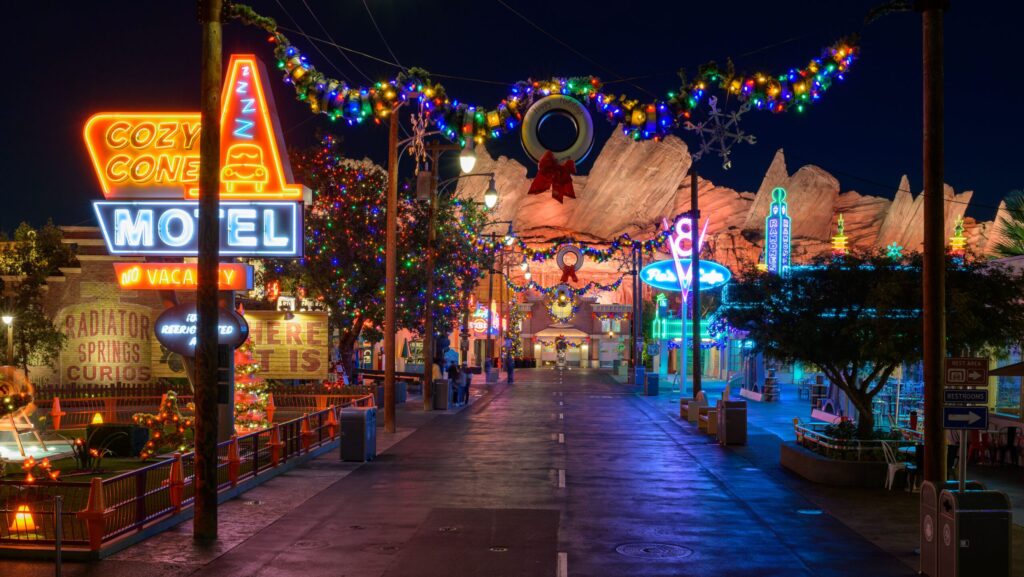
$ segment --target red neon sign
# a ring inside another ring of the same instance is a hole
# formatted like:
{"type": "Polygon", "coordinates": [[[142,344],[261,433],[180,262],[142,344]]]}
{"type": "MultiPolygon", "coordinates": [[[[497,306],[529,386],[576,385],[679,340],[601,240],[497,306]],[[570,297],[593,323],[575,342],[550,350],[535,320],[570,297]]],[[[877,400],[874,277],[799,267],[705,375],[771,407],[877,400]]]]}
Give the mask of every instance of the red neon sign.
{"type": "MultiPolygon", "coordinates": [[[[193,263],[114,263],[115,273],[120,288],[130,290],[196,290],[197,282],[197,265],[193,263]]],[[[253,285],[253,268],[249,265],[237,263],[220,263],[218,271],[218,289],[223,290],[251,290],[253,285]]]]}

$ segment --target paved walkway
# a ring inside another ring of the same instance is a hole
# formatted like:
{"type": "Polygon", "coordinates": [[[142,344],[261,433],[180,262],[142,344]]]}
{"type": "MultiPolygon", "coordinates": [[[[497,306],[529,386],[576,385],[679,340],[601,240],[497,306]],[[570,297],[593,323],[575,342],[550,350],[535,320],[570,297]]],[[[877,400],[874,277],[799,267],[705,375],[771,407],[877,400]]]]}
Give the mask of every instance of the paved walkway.
{"type": "MultiPolygon", "coordinates": [[[[108,561],[67,567],[65,575],[356,576],[508,576],[815,575],[914,575],[907,566],[825,512],[777,475],[777,455],[759,455],[755,448],[723,449],[603,372],[596,371],[517,370],[515,385],[491,385],[471,407],[458,413],[417,417],[419,427],[372,463],[356,468],[244,539],[198,558],[188,545],[125,552],[108,561]]],[[[43,575],[43,565],[0,563],[0,574],[43,575]]]]}

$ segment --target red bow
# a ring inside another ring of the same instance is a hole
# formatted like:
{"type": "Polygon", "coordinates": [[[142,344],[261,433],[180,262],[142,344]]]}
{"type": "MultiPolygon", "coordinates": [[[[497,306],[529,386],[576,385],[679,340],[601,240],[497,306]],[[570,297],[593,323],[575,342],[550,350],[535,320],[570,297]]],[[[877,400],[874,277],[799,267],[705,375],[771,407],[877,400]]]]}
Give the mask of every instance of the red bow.
{"type": "Polygon", "coordinates": [[[571,176],[576,173],[575,165],[572,159],[568,159],[560,166],[551,151],[546,151],[539,161],[538,166],[538,173],[531,184],[528,194],[539,194],[551,189],[553,198],[561,203],[563,197],[576,198],[574,192],[571,176]]]}
{"type": "Polygon", "coordinates": [[[576,264],[566,264],[563,268],[562,276],[560,282],[565,283],[571,278],[573,282],[579,282],[576,273],[576,264]]]}

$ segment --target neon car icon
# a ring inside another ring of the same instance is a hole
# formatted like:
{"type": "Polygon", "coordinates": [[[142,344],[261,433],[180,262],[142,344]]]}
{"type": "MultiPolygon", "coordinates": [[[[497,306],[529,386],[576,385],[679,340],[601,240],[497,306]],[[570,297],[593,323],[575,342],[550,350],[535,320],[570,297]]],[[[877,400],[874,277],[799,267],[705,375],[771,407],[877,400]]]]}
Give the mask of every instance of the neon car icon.
{"type": "Polygon", "coordinates": [[[229,193],[234,192],[237,185],[251,184],[257,193],[262,192],[268,180],[268,172],[263,163],[263,150],[256,144],[234,144],[228,150],[225,163],[221,172],[221,179],[229,193]]]}

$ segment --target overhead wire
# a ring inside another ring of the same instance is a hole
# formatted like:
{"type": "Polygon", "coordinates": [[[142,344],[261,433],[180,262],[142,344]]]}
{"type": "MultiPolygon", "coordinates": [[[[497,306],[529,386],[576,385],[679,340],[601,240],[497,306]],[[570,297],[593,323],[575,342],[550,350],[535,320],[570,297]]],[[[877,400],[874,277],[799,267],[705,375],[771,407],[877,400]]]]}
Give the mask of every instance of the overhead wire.
{"type": "Polygon", "coordinates": [[[401,64],[381,30],[377,23],[375,18],[366,0],[363,0],[363,5],[377,33],[388,52],[394,61],[405,70],[405,66],[401,64]]]}
{"type": "MultiPolygon", "coordinates": [[[[298,34],[305,35],[305,33],[301,26],[284,5],[281,0],[275,0],[278,5],[291,22],[296,26],[298,34]]],[[[346,81],[350,81],[348,77],[333,63],[319,47],[314,44],[314,48],[341,77],[346,81]]]]}
{"type": "MultiPolygon", "coordinates": [[[[306,9],[313,18],[321,30],[327,37],[333,41],[332,37],[313,10],[311,8],[306,0],[301,0],[306,9]]],[[[345,52],[338,50],[339,54],[361,75],[368,81],[373,82],[373,79],[371,78],[351,60],[345,52]]],[[[278,4],[280,4],[282,0],[277,0],[278,4]]]]}

